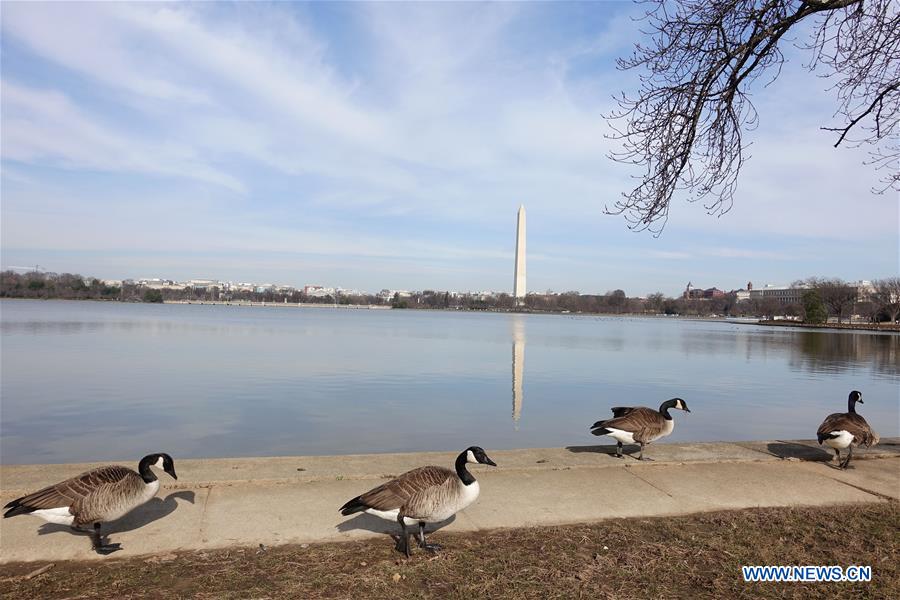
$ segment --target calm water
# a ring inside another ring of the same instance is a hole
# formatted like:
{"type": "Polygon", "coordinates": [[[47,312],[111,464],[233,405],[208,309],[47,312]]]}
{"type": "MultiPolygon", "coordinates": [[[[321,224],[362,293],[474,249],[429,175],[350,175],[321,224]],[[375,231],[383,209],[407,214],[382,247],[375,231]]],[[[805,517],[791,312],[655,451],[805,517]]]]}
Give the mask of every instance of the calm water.
{"type": "Polygon", "coordinates": [[[900,379],[900,335],[797,331],[715,322],[570,316],[130,304],[115,303],[0,301],[2,328],[2,399],[0,457],[4,463],[64,462],[128,458],[163,449],[178,457],[202,457],[356,453],[458,449],[474,443],[489,449],[595,444],[587,427],[616,404],[656,405],[674,395],[686,399],[693,413],[676,413],[676,429],[668,441],[811,438],[825,414],[844,409],[850,389],[861,389],[866,403],[859,409],[883,436],[900,434],[898,395],[900,379]]]}

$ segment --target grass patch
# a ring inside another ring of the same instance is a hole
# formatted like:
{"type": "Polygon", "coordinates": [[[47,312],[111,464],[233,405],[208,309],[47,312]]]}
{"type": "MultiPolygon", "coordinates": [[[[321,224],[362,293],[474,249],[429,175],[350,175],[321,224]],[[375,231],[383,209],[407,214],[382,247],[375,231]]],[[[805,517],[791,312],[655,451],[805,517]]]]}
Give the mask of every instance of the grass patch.
{"type": "Polygon", "coordinates": [[[533,528],[462,534],[438,532],[428,539],[443,544],[446,550],[434,556],[417,549],[410,560],[402,559],[388,537],[357,542],[281,546],[263,551],[250,548],[184,552],[159,556],[82,562],[59,562],[48,571],[27,579],[42,563],[0,565],[0,596],[11,598],[81,598],[106,597],[151,598],[462,598],[801,598],[836,597],[900,599],[900,504],[892,503],[816,508],[773,508],[718,512],[679,517],[611,520],[599,524],[533,528]],[[872,565],[872,583],[743,583],[740,565],[810,565],[872,565]]]}

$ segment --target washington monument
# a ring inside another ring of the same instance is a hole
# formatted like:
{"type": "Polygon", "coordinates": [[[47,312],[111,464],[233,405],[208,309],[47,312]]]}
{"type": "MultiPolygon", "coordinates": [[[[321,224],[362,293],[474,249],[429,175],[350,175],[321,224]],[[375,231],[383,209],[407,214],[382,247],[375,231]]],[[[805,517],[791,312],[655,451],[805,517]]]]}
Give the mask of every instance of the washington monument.
{"type": "Polygon", "coordinates": [[[513,296],[516,305],[521,305],[524,301],[526,294],[526,215],[524,205],[520,205],[517,216],[517,225],[516,246],[513,296]]]}

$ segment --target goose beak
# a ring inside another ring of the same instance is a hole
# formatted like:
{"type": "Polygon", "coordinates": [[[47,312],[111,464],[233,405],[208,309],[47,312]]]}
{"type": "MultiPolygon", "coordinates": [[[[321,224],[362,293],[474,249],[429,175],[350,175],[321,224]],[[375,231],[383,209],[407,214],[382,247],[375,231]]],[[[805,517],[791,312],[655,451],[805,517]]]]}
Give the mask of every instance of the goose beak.
{"type": "Polygon", "coordinates": [[[486,464],[492,466],[497,466],[495,462],[485,455],[484,458],[483,464],[486,464]]]}
{"type": "Polygon", "coordinates": [[[169,474],[172,478],[176,480],[178,479],[175,471],[173,467],[172,469],[165,469],[165,472],[169,474]]]}
{"type": "Polygon", "coordinates": [[[692,411],[686,406],[684,408],[684,412],[685,411],[689,413],[692,411]]]}

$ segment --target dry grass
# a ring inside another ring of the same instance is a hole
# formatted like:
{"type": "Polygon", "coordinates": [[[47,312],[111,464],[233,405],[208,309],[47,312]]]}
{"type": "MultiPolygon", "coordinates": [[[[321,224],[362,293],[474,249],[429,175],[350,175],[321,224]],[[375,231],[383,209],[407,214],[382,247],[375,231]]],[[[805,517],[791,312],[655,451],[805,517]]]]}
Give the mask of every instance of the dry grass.
{"type": "Polygon", "coordinates": [[[600,524],[495,531],[476,534],[435,533],[431,540],[445,544],[445,551],[433,556],[418,550],[408,562],[395,552],[389,538],[358,542],[276,547],[262,552],[250,548],[172,554],[158,557],[57,563],[52,569],[27,579],[42,563],[13,564],[0,567],[0,594],[7,598],[353,598],[720,598],[900,598],[900,505],[892,503],[846,507],[742,510],[669,518],[611,520],[600,524]],[[746,584],[741,580],[740,565],[872,565],[872,583],[788,583],[746,584]]]}

